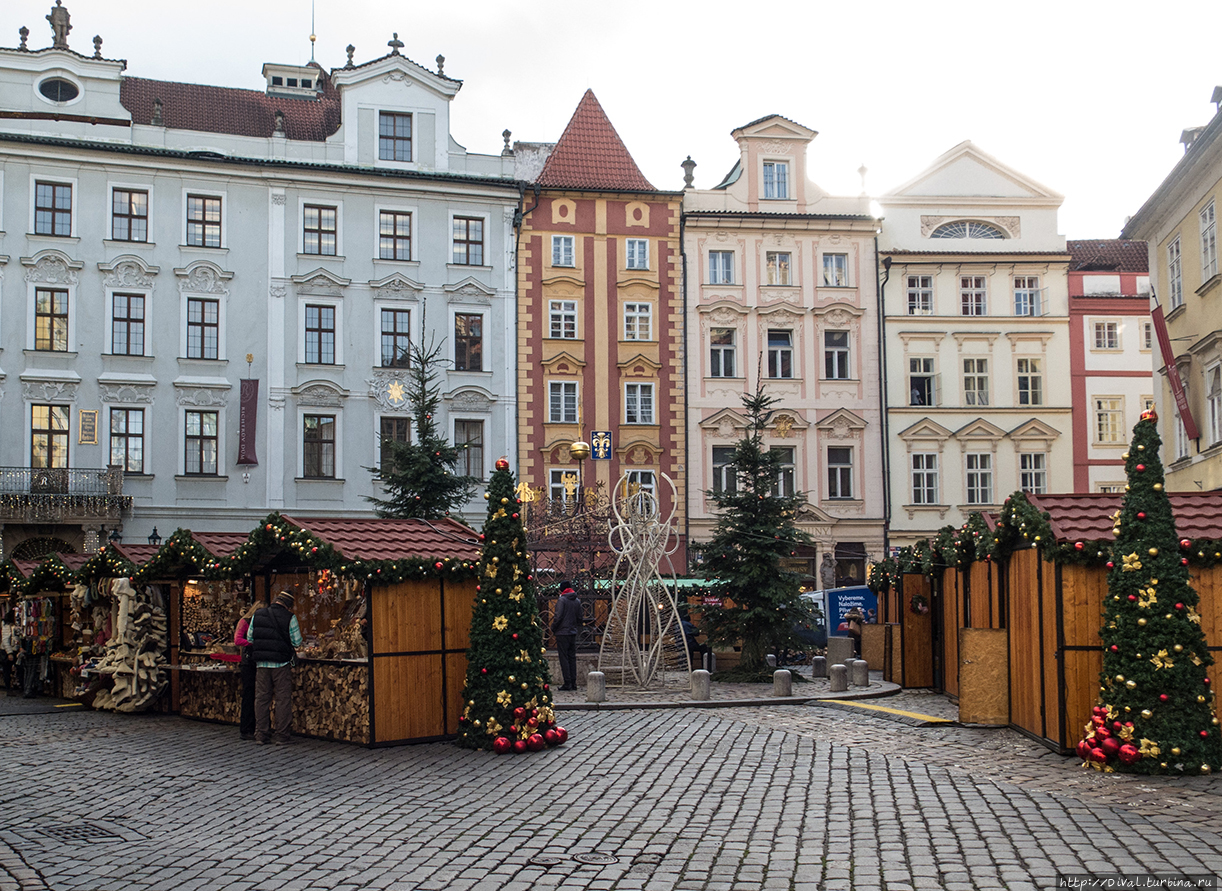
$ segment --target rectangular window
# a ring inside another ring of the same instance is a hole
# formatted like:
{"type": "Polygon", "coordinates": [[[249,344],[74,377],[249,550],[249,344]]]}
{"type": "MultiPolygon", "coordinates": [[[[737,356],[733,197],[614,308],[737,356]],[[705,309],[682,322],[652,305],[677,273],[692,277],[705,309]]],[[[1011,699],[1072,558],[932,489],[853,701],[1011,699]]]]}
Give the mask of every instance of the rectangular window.
{"type": "Polygon", "coordinates": [[[731,493],[736,491],[736,477],[733,460],[736,448],[732,446],[713,446],[712,451],[712,486],[714,493],[731,493]]]}
{"type": "Polygon", "coordinates": [[[127,409],[111,408],[110,413],[110,464],[122,467],[125,473],[142,474],[144,469],[143,459],[144,431],[144,409],[127,409]]]}
{"type": "Polygon", "coordinates": [[[929,406],[935,404],[935,389],[934,358],[909,358],[909,405],[916,406],[929,406]]]}
{"type": "Polygon", "coordinates": [[[766,252],[766,280],[768,285],[791,285],[791,254],[787,252],[766,252]]]}
{"type": "Polygon", "coordinates": [[[1043,453],[1019,453],[1020,489],[1024,492],[1031,494],[1045,494],[1047,482],[1046,460],[1047,456],[1043,453]]]}
{"type": "Polygon", "coordinates": [[[187,358],[196,359],[217,359],[219,338],[219,304],[217,300],[190,298],[187,304],[187,358]]]}
{"type": "Polygon", "coordinates": [[[925,275],[912,275],[907,277],[907,303],[909,315],[927,315],[933,313],[933,276],[925,275]]]}
{"type": "Polygon", "coordinates": [[[187,195],[187,216],[186,245],[214,248],[221,247],[222,198],[215,196],[187,195]]]}
{"type": "Polygon", "coordinates": [[[1043,398],[1042,375],[1042,360],[1033,358],[1023,358],[1016,361],[1018,400],[1019,405],[1044,405],[1043,398]]]}
{"type": "Polygon", "coordinates": [[[1142,325],[1142,345],[1141,350],[1148,351],[1152,349],[1153,333],[1153,327],[1151,322],[1144,322],[1142,325]]]}
{"type": "Polygon", "coordinates": [[[68,352],[69,348],[68,329],[68,310],[69,295],[67,290],[40,289],[35,292],[36,303],[35,312],[35,350],[68,352]]]}
{"type": "Polygon", "coordinates": [[[68,467],[70,406],[34,404],[31,407],[31,467],[37,469],[64,468],[68,467]]]}
{"type": "Polygon", "coordinates": [[[992,457],[991,453],[969,453],[965,455],[967,476],[967,499],[969,504],[976,505],[987,505],[993,503],[993,480],[992,457]]]}
{"type": "Polygon", "coordinates": [[[381,367],[408,367],[410,363],[410,310],[381,309],[381,367]]]}
{"type": "Polygon", "coordinates": [[[410,114],[379,112],[379,160],[407,162],[412,161],[412,118],[410,114]]]}
{"type": "Polygon", "coordinates": [[[552,501],[567,507],[576,503],[578,485],[576,472],[572,470],[558,469],[551,469],[549,473],[549,496],[552,501]]]}
{"type": "Polygon", "coordinates": [[[455,369],[461,371],[482,371],[482,314],[457,313],[455,317],[455,369]]]}
{"type": "Polygon", "coordinates": [[[1119,397],[1096,397],[1094,401],[1095,427],[1095,442],[1099,444],[1124,443],[1124,412],[1123,399],[1119,397]]]}
{"type": "Polygon", "coordinates": [[[453,265],[483,266],[484,251],[483,240],[483,220],[478,218],[455,217],[453,223],[453,265]]]}
{"type": "Polygon", "coordinates": [[[394,461],[395,443],[406,443],[410,441],[410,421],[407,417],[384,416],[380,418],[379,445],[379,463],[381,468],[388,468],[392,466],[394,461]]]}
{"type": "Polygon", "coordinates": [[[845,287],[849,286],[848,273],[848,255],[841,253],[824,253],[823,258],[823,285],[831,287],[845,287]]]}
{"type": "Polygon", "coordinates": [[[1094,322],[1094,349],[1099,350],[1118,350],[1120,346],[1118,323],[1113,321],[1094,322]]]}
{"type": "Polygon", "coordinates": [[[305,415],[303,419],[303,478],[332,479],[336,477],[336,418],[331,415],[305,415]]]}
{"type": "Polygon", "coordinates": [[[1208,437],[1207,441],[1211,444],[1222,442],[1222,366],[1216,365],[1205,372],[1206,382],[1205,388],[1207,403],[1208,437]]]}
{"type": "Polygon", "coordinates": [[[122,189],[114,189],[112,193],[112,227],[111,236],[112,240],[130,242],[148,242],[148,192],[122,189]]]}
{"type": "Polygon", "coordinates": [[[643,512],[653,511],[656,500],[656,481],[653,471],[645,470],[628,470],[627,475],[627,493],[633,506],[643,512]]]}
{"type": "Polygon", "coordinates": [[[577,338],[577,317],[575,301],[566,301],[554,300],[549,302],[549,334],[550,338],[573,339],[577,338]]]}
{"type": "Polygon", "coordinates": [[[827,498],[832,499],[853,499],[852,447],[828,447],[827,452],[828,484],[827,498]]]}
{"type": "Polygon", "coordinates": [[[335,256],[337,252],[337,207],[303,205],[303,253],[312,255],[335,256]]]}
{"type": "Polygon", "coordinates": [[[964,374],[964,404],[970,406],[986,406],[990,404],[989,395],[988,358],[965,358],[963,362],[964,374]]]}
{"type": "Polygon", "coordinates": [[[459,460],[457,466],[458,474],[480,479],[484,477],[484,459],[483,442],[484,420],[455,420],[454,446],[459,450],[459,460]]]}
{"type": "Polygon", "coordinates": [[[710,377],[735,377],[735,328],[711,328],[710,333],[710,377]]]}
{"type": "Polygon", "coordinates": [[[71,237],[72,195],[72,185],[36,181],[35,188],[35,211],[34,234],[62,237],[71,237]]]}
{"type": "Polygon", "coordinates": [[[335,364],[335,306],[306,305],[305,310],[305,364],[335,364]]]}
{"type": "Polygon", "coordinates": [[[961,314],[967,316],[981,316],[986,314],[986,276],[960,276],[961,314]]]}
{"type": "Polygon", "coordinates": [[[1174,426],[1174,438],[1175,460],[1177,461],[1185,459],[1189,457],[1189,439],[1182,418],[1176,410],[1174,413],[1173,428],[1174,426]]]}
{"type": "Polygon", "coordinates": [[[1169,299],[1172,310],[1182,305],[1184,301],[1183,292],[1181,246],[1179,237],[1169,244],[1167,250],[1169,287],[1169,299]]]}
{"type": "Polygon", "coordinates": [[[111,352],[115,355],[143,356],[145,335],[145,296],[137,294],[124,294],[114,293],[112,297],[112,329],[111,352]]]}
{"type": "Polygon", "coordinates": [[[645,239],[626,239],[626,269],[647,270],[649,266],[649,242],[645,239]]]}
{"type": "Polygon", "coordinates": [[[552,235],[552,266],[572,267],[575,265],[574,256],[574,235],[552,235]]]}
{"type": "Polygon", "coordinates": [[[379,258],[385,260],[411,260],[411,213],[396,211],[379,211],[379,258]]]}
{"type": "Polygon", "coordinates": [[[1042,306],[1039,276],[1014,276],[1014,311],[1016,316],[1038,316],[1042,314],[1042,306]]]}
{"type": "Polygon", "coordinates": [[[763,165],[763,178],[764,182],[763,199],[788,199],[788,162],[779,162],[765,161],[763,165]]]}
{"type": "Polygon", "coordinates": [[[190,410],[185,413],[185,457],[184,472],[188,475],[218,475],[219,415],[214,411],[198,411],[190,410]]]}
{"type": "Polygon", "coordinates": [[[849,348],[849,331],[824,331],[824,357],[825,361],[824,378],[830,380],[851,379],[849,348]]]}
{"type": "Polygon", "coordinates": [[[768,334],[768,377],[773,378],[793,378],[792,351],[792,331],[785,329],[769,329],[768,334]]]}
{"type": "Polygon", "coordinates": [[[625,385],[625,424],[655,424],[654,407],[654,383],[630,383],[625,385]]]}
{"type": "Polygon", "coordinates": [[[648,303],[626,303],[624,307],[624,339],[628,341],[647,341],[652,340],[652,305],[648,303]]]}
{"type": "Polygon", "coordinates": [[[791,447],[773,447],[769,450],[778,460],[775,483],[772,495],[780,497],[792,497],[795,493],[796,472],[795,459],[795,449],[791,447]]]}
{"type": "Polygon", "coordinates": [[[1218,273],[1215,207],[1214,202],[1210,201],[1208,205],[1200,211],[1201,256],[1202,262],[1202,282],[1207,281],[1218,273]]]}
{"type": "Polygon", "coordinates": [[[577,418],[578,395],[576,382],[549,382],[549,408],[548,423],[577,423],[577,418]]]}
{"type": "Polygon", "coordinates": [[[732,284],[734,280],[733,271],[734,252],[730,251],[709,251],[709,284],[732,284]]]}
{"type": "Polygon", "coordinates": [[[939,496],[937,459],[937,453],[913,453],[911,457],[912,475],[912,503],[919,505],[930,505],[937,504],[939,496]]]}

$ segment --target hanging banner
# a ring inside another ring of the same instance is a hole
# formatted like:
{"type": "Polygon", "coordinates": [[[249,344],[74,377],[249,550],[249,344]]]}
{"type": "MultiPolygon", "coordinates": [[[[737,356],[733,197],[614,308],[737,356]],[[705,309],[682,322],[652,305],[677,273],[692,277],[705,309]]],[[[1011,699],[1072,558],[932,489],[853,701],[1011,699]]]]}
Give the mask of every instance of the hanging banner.
{"type": "Polygon", "coordinates": [[[256,435],[259,382],[257,379],[240,379],[240,403],[238,457],[236,463],[240,465],[258,465],[256,452],[256,435]]]}
{"type": "Polygon", "coordinates": [[[1184,387],[1175,358],[1161,305],[1156,304],[1152,310],[1152,318],[1160,349],[1162,359],[1175,401],[1177,410],[1188,439],[1197,440],[1200,435],[1191,412],[1184,387]]]}

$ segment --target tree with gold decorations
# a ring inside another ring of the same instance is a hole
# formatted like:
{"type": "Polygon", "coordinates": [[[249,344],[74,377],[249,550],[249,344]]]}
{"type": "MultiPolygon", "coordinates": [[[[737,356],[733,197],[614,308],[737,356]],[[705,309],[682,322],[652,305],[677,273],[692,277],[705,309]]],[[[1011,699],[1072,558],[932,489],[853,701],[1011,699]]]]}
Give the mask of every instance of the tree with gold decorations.
{"type": "Polygon", "coordinates": [[[1114,517],[1115,542],[1110,563],[1101,638],[1104,647],[1099,700],[1077,751],[1086,763],[1100,770],[1148,774],[1207,774],[1222,766],[1222,738],[1208,669],[1212,662],[1197,609],[1199,598],[1190,585],[1187,557],[1182,557],[1169,500],[1165,491],[1155,412],[1145,411],[1134,429],[1129,451],[1124,456],[1128,483],[1120,511],[1114,517]]]}
{"type": "Polygon", "coordinates": [[[469,748],[489,749],[501,754],[536,751],[565,742],[568,733],[555,722],[549,672],[538,614],[534,580],[531,574],[513,476],[505,459],[499,459],[489,485],[487,517],[481,539],[485,545],[478,569],[477,595],[472,616],[463,712],[459,722],[458,744],[469,748]]]}

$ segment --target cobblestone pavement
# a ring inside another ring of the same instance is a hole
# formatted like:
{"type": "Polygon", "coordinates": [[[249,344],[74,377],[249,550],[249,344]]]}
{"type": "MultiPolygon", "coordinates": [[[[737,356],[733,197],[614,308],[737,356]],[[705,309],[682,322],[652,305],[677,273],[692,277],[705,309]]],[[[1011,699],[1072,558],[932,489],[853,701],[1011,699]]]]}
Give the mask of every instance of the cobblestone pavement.
{"type": "MultiPolygon", "coordinates": [[[[1129,782],[1082,771],[1007,731],[940,725],[919,727],[844,704],[751,708],[572,712],[564,716],[572,735],[568,746],[535,755],[499,757],[438,744],[372,750],[305,739],[290,747],[259,747],[238,740],[235,728],[162,717],[136,717],[76,711],[0,717],[0,889],[146,889],[264,891],[388,889],[546,889],[728,891],[1051,889],[1056,873],[1222,873],[1221,791],[1217,779],[1129,782]],[[1158,801],[1191,799],[1200,819],[1158,801]],[[540,856],[554,859],[550,867],[528,862],[540,856]]],[[[875,702],[919,712],[953,708],[942,699],[908,695],[875,702]]]]}

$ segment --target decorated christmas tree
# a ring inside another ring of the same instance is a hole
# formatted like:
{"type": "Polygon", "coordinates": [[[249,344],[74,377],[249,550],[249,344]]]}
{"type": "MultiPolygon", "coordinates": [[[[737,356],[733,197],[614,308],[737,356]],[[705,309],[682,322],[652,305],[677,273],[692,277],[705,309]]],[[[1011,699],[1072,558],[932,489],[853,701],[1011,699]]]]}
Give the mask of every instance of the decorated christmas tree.
{"type": "Polygon", "coordinates": [[[458,744],[469,748],[490,749],[498,753],[536,751],[565,742],[568,733],[556,724],[542,630],[539,625],[535,587],[529,565],[513,476],[505,459],[499,459],[485,496],[489,502],[483,534],[484,550],[478,568],[479,583],[471,623],[464,710],[459,723],[458,744]]]}
{"type": "Polygon", "coordinates": [[[1197,611],[1198,597],[1191,587],[1186,557],[1182,557],[1169,501],[1166,494],[1154,411],[1145,411],[1134,429],[1130,450],[1124,455],[1128,485],[1121,509],[1114,517],[1114,541],[1101,635],[1104,651],[1099,703],[1076,751],[1087,763],[1099,769],[1148,774],[1166,773],[1207,774],[1219,767],[1222,743],[1209,672],[1212,663],[1197,611]]]}

